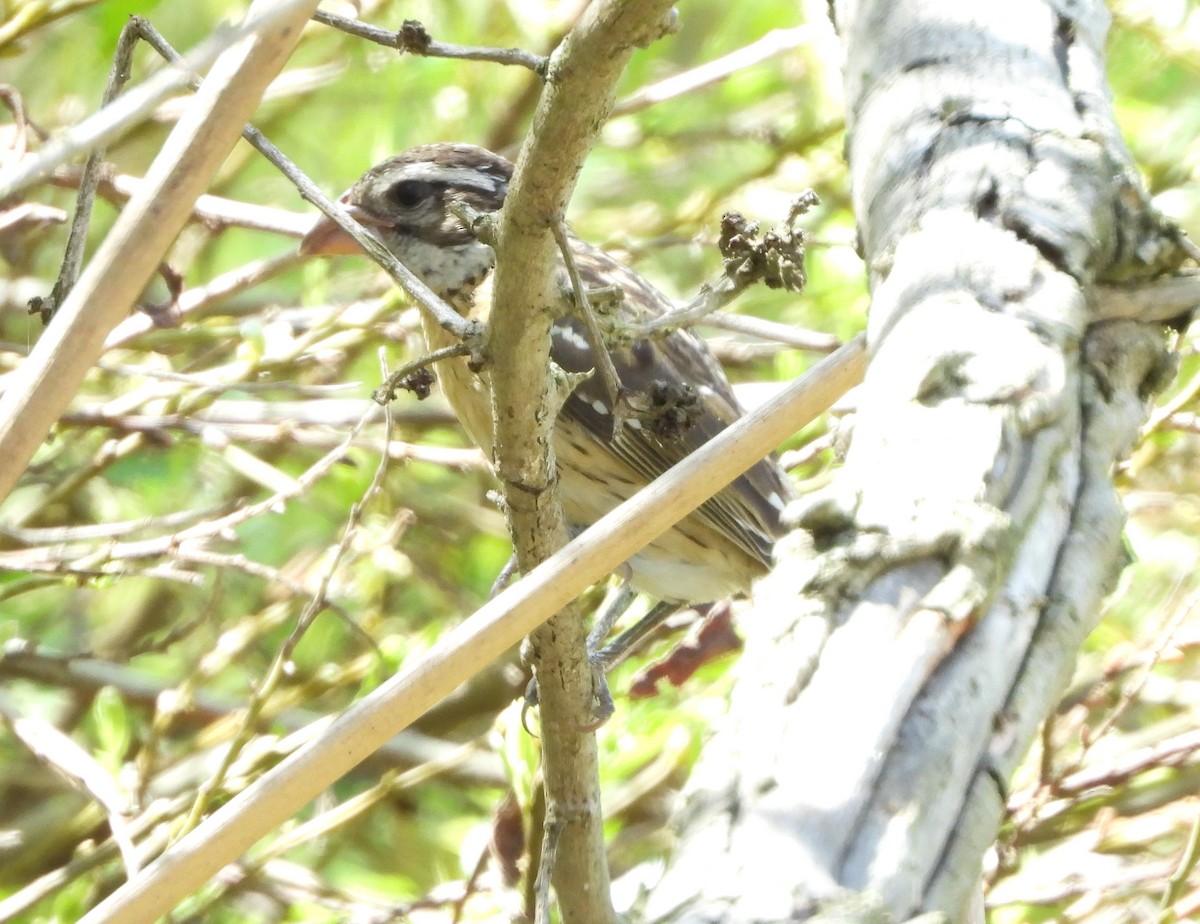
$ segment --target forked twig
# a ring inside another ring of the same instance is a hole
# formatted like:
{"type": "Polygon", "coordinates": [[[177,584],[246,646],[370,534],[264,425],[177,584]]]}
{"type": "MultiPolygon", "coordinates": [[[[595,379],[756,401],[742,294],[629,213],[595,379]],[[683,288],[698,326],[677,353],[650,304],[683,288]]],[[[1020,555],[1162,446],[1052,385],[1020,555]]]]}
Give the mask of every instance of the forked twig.
{"type": "Polygon", "coordinates": [[[373,398],[376,403],[388,407],[395,398],[398,390],[409,390],[415,392],[420,399],[428,397],[430,381],[424,378],[417,379],[416,374],[426,370],[428,366],[445,359],[470,355],[470,347],[464,343],[458,343],[435,350],[404,365],[388,376],[382,384],[373,392],[373,398]]]}

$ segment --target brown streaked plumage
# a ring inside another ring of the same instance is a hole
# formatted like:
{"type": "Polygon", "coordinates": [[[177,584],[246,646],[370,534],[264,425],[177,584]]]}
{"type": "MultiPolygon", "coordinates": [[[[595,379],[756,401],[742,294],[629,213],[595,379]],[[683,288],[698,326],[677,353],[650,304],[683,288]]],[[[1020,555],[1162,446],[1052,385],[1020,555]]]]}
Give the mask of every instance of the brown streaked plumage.
{"type": "MultiPolygon", "coordinates": [[[[610,399],[596,375],[582,383],[567,401],[554,430],[563,510],[573,529],[585,528],[733,422],[742,413],[721,367],[702,340],[687,330],[663,337],[610,345],[610,354],[625,389],[644,393],[657,382],[690,385],[699,400],[693,423],[681,433],[661,438],[635,420],[614,435],[610,399]]],[[[372,229],[402,263],[465,316],[485,321],[490,305],[492,249],[474,238],[447,206],[457,200],[485,213],[502,207],[513,166],[486,149],[464,144],[434,144],[417,147],[381,163],[362,176],[342,200],[358,220],[372,229]]],[[[752,579],[768,570],[772,545],[780,533],[779,515],[791,490],[774,461],[765,459],[627,562],[633,587],[663,600],[700,603],[747,590],[752,579]]],[[[631,269],[600,250],[571,237],[571,248],[583,282],[589,288],[617,286],[623,291],[617,318],[629,323],[658,316],[671,309],[670,301],[631,269]]],[[[441,362],[436,368],[445,394],[471,438],[490,456],[493,443],[487,371],[472,373],[463,358],[441,362]]],[[[552,358],[568,372],[586,371],[595,367],[582,322],[574,316],[566,270],[560,269],[563,312],[552,328],[552,358]]],[[[359,252],[351,239],[323,218],[306,237],[303,247],[309,253],[359,252]]],[[[430,350],[452,344],[453,337],[423,315],[423,327],[430,350]]]]}

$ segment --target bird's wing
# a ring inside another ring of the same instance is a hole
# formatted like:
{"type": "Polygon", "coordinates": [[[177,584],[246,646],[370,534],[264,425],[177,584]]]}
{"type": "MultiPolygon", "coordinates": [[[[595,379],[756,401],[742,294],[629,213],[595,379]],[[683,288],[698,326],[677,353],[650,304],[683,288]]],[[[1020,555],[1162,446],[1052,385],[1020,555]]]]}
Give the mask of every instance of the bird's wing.
{"type": "MultiPolygon", "coordinates": [[[[626,426],[614,438],[610,396],[598,374],[586,379],[569,398],[561,412],[584,427],[597,441],[650,482],[729,426],[743,414],[722,368],[701,337],[683,330],[661,337],[610,346],[609,352],[622,384],[629,391],[645,394],[657,383],[687,383],[695,394],[688,425],[663,436],[646,427],[626,426]]],[[[702,520],[758,559],[768,564],[775,539],[781,534],[780,513],[792,490],[773,458],[767,458],[751,468],[698,509],[702,520]]],[[[598,250],[573,239],[572,248],[581,279],[589,289],[617,283],[625,292],[619,309],[622,320],[646,320],[670,309],[670,301],[635,272],[598,250]]],[[[568,313],[553,324],[552,359],[569,372],[588,371],[596,366],[581,320],[568,313]]],[[[569,283],[564,282],[564,298],[569,298],[569,283]]]]}

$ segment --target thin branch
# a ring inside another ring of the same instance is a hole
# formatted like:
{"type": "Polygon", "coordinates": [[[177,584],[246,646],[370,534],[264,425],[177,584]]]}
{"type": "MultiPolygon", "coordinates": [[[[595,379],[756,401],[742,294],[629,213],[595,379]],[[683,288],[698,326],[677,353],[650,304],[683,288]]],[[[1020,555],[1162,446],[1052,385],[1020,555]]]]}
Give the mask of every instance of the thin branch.
{"type": "Polygon", "coordinates": [[[26,228],[33,229],[48,225],[65,223],[68,214],[63,210],[36,202],[21,202],[10,206],[5,206],[0,215],[0,236],[12,233],[23,233],[26,228]]]}
{"type": "Polygon", "coordinates": [[[544,826],[544,837],[534,885],[536,898],[534,924],[551,924],[551,883],[565,822],[552,801],[548,806],[544,826]]]}
{"type": "Polygon", "coordinates": [[[384,29],[353,19],[318,10],[313,16],[313,20],[355,36],[406,53],[420,56],[489,62],[503,65],[526,67],[544,81],[550,58],[517,48],[504,49],[489,47],[456,45],[433,40],[423,25],[418,20],[406,20],[398,31],[384,29]]]}
{"type": "Polygon", "coordinates": [[[703,323],[710,327],[734,333],[746,334],[799,350],[821,353],[831,353],[842,346],[842,342],[832,334],[798,328],[793,326],[748,315],[733,314],[717,311],[705,317],[703,323]]]}
{"type": "Polygon", "coordinates": [[[802,230],[795,227],[795,222],[819,202],[815,193],[809,189],[794,200],[782,228],[769,232],[759,239],[759,225],[736,212],[728,212],[722,217],[719,247],[723,261],[723,273],[714,280],[702,286],[697,296],[688,304],[649,321],[629,326],[626,336],[645,337],[661,336],[698,323],[731,302],[751,285],[761,281],[770,288],[782,288],[798,294],[807,282],[804,264],[807,241],[802,230]]]}
{"type": "Polygon", "coordinates": [[[45,180],[57,169],[98,147],[118,139],[150,118],[160,103],[179,89],[193,85],[196,73],[210,71],[210,66],[231,48],[250,36],[272,33],[285,21],[313,6],[313,0],[278,0],[272,4],[256,3],[240,25],[216,29],[211,36],[187,53],[182,63],[161,70],[82,122],[50,140],[35,156],[27,157],[10,169],[0,173],[0,200],[4,200],[28,187],[45,180]]]}
{"type": "MultiPolygon", "coordinates": [[[[301,237],[312,227],[312,213],[296,211],[244,202],[206,193],[197,198],[193,210],[193,217],[211,230],[235,227],[268,232],[297,238],[301,237]]],[[[98,191],[110,201],[116,203],[125,203],[143,187],[144,180],[140,177],[112,172],[110,165],[103,164],[98,172],[99,178],[98,191]]],[[[79,188],[86,172],[69,166],[55,171],[49,179],[51,184],[64,188],[79,188]]]]}
{"type": "Polygon", "coordinates": [[[457,343],[430,352],[402,366],[386,378],[383,384],[374,391],[373,398],[376,403],[385,407],[390,416],[390,404],[395,398],[398,390],[413,390],[421,399],[428,396],[430,382],[424,379],[414,380],[414,376],[423,371],[429,366],[442,360],[469,355],[471,351],[466,343],[457,343]]]}
{"type": "Polygon", "coordinates": [[[116,521],[86,525],[28,528],[0,523],[0,535],[25,545],[56,544],[85,541],[108,540],[138,532],[177,528],[212,514],[214,511],[184,510],[158,516],[140,518],[136,520],[116,521]]]}
{"type": "Polygon", "coordinates": [[[7,156],[19,159],[25,156],[28,148],[28,136],[30,124],[27,117],[22,96],[14,87],[6,84],[0,84],[0,100],[11,113],[13,120],[13,134],[7,156]]]}
{"type": "Polygon", "coordinates": [[[593,525],[564,549],[440,638],[435,647],[328,724],[319,736],[275,766],[170,849],[136,879],[115,891],[83,919],[86,924],[128,924],[158,918],[288,817],[487,664],[509,650],[520,638],[681,518],[813,418],[862,377],[866,350],[860,338],[825,360],[775,398],[744,417],[634,497],[593,525]]]}
{"type": "MultiPolygon", "coordinates": [[[[307,19],[317,0],[256,0],[237,34],[241,39],[230,47],[228,33],[215,36],[203,47],[223,50],[196,97],[196,108],[176,126],[148,172],[145,190],[129,203],[50,325],[0,397],[0,498],[6,497],[56,419],[62,414],[83,378],[101,352],[106,335],[124,318],[189,216],[195,199],[203,192],[236,140],[239,128],[253,110],[264,87],[285,62],[301,35],[297,22],[307,19]]],[[[88,149],[99,141],[86,133],[72,135],[70,143],[48,144],[42,153],[6,173],[0,183],[0,199],[54,172],[78,144],[88,149]]],[[[131,89],[103,111],[109,129],[129,122],[110,112],[138,93],[131,89]]],[[[170,67],[142,86],[156,88],[186,77],[170,67]]],[[[132,102],[145,103],[145,92],[132,102]]]]}
{"type": "Polygon", "coordinates": [[[1116,786],[1139,774],[1164,767],[1179,765],[1200,751],[1200,731],[1192,730],[1144,747],[1137,748],[1113,758],[1072,773],[1054,781],[1054,792],[1060,796],[1077,795],[1101,787],[1116,786]]]}
{"type": "Polygon", "coordinates": [[[1159,920],[1160,924],[1171,924],[1178,919],[1172,907],[1184,896],[1192,872],[1200,861],[1200,813],[1194,820],[1187,841],[1176,869],[1172,873],[1161,897],[1159,920]]]}
{"type": "Polygon", "coordinates": [[[1194,313],[1200,306],[1200,273],[1190,272],[1148,281],[1137,282],[1124,285],[1101,285],[1096,287],[1095,320],[1171,321],[1194,313]]]}
{"type": "MultiPolygon", "coordinates": [[[[352,425],[365,409],[364,401],[348,402],[348,413],[322,422],[289,419],[285,409],[273,410],[270,418],[257,421],[223,419],[210,413],[194,414],[112,414],[86,409],[65,414],[60,423],[67,426],[104,427],[118,431],[154,434],[176,431],[197,435],[218,433],[229,440],[250,443],[288,444],[326,450],[345,445],[341,428],[352,425]],[[331,433],[328,428],[339,428],[331,433]]],[[[386,444],[380,439],[359,436],[347,447],[375,454],[387,453],[393,461],[418,461],[462,471],[486,468],[486,461],[479,449],[416,443],[394,440],[386,444]]],[[[454,419],[448,410],[444,414],[426,415],[399,415],[416,426],[450,422],[454,419]]],[[[39,544],[38,540],[30,539],[27,544],[39,544]]],[[[94,528],[103,531],[107,523],[94,528]]]]}
{"type": "Polygon", "coordinates": [[[748,287],[748,283],[740,283],[723,274],[712,282],[702,285],[699,294],[688,303],[659,317],[628,326],[628,335],[636,337],[651,337],[662,336],[704,321],[711,315],[729,304],[748,287]]]}
{"type": "Polygon", "coordinates": [[[806,25],[787,29],[774,30],[756,41],[721,57],[637,90],[616,103],[612,113],[613,117],[634,113],[720,82],[739,72],[801,47],[813,40],[814,30],[806,25]]]}
{"type": "MultiPolygon", "coordinates": [[[[245,123],[241,136],[294,184],[302,197],[316,207],[347,232],[370,257],[386,271],[407,294],[443,328],[471,346],[473,360],[482,365],[482,343],[484,332],[482,324],[464,318],[451,308],[392,254],[372,233],[353,219],[341,205],[328,198],[301,170],[254,126],[245,123]]],[[[168,61],[177,64],[182,62],[181,56],[149,23],[141,20],[139,35],[168,61]]],[[[195,88],[200,87],[200,78],[194,75],[189,82],[195,88]]]]}
{"type": "Polygon", "coordinates": [[[608,394],[610,405],[613,409],[614,435],[619,434],[623,424],[624,388],[608,350],[603,333],[589,299],[574,258],[563,222],[559,221],[552,226],[552,233],[568,272],[576,315],[582,321],[598,372],[608,394]]]}
{"type": "MultiPolygon", "coordinates": [[[[43,324],[48,323],[77,280],[82,263],[85,244],[106,147],[102,143],[91,151],[82,170],[75,209],[58,277],[48,296],[31,298],[28,310],[41,316],[43,324]]],[[[130,77],[133,51],[138,37],[137,17],[132,17],[123,28],[118,38],[115,54],[101,102],[101,109],[112,104],[130,77]]]]}
{"type": "Polygon", "coordinates": [[[101,0],[59,0],[54,3],[22,3],[6,8],[4,21],[0,21],[0,49],[14,42],[23,36],[83,9],[101,2],[101,0]]]}
{"type": "MultiPolygon", "coordinates": [[[[305,258],[294,252],[249,263],[209,280],[205,285],[183,291],[167,312],[170,321],[175,325],[181,325],[184,319],[221,301],[245,291],[298,265],[305,258]]],[[[102,348],[107,351],[128,345],[139,336],[164,326],[164,316],[141,312],[130,316],[118,324],[109,334],[102,348]]],[[[146,374],[142,369],[138,374],[146,374]]]]}
{"type": "Polygon", "coordinates": [[[0,715],[11,731],[37,758],[52,768],[75,788],[96,802],[104,810],[113,839],[120,851],[127,876],[132,877],[142,867],[128,829],[127,818],[131,813],[129,801],[122,793],[116,782],[90,753],[48,722],[39,718],[25,715],[4,690],[0,690],[0,715]]]}
{"type": "Polygon", "coordinates": [[[18,570],[28,571],[28,576],[0,585],[0,601],[11,599],[50,586],[61,586],[63,577],[68,574],[76,578],[93,578],[110,580],[117,574],[124,578],[141,578],[174,582],[197,588],[205,587],[205,575],[183,570],[171,564],[139,568],[124,568],[117,572],[101,567],[90,568],[74,566],[67,568],[34,566],[18,570]]]}
{"type": "Polygon", "coordinates": [[[779,460],[780,465],[785,471],[792,472],[796,469],[813,461],[823,452],[833,449],[835,445],[834,434],[826,433],[812,439],[800,448],[782,453],[779,460]]]}

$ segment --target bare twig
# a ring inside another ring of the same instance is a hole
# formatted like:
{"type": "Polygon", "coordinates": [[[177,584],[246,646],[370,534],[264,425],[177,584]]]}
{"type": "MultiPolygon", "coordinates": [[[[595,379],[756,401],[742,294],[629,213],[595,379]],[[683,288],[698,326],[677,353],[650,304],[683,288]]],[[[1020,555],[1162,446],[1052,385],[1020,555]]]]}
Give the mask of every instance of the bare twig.
{"type": "Polygon", "coordinates": [[[101,0],[59,0],[54,3],[26,3],[16,4],[6,9],[5,19],[0,22],[0,49],[31,32],[79,10],[97,4],[101,0]]]}
{"type": "Polygon", "coordinates": [[[791,472],[803,465],[810,463],[821,453],[833,448],[835,440],[832,434],[824,434],[809,441],[801,448],[785,452],[780,456],[779,463],[784,470],[791,472]]]}
{"type": "Polygon", "coordinates": [[[390,416],[390,403],[395,399],[397,391],[402,389],[415,391],[420,399],[429,395],[429,384],[423,378],[418,382],[413,380],[413,376],[425,370],[431,365],[442,360],[471,354],[470,347],[464,343],[458,343],[433,351],[406,364],[387,377],[382,385],[374,391],[373,398],[376,403],[387,408],[390,416]]]}
{"type": "Polygon", "coordinates": [[[1139,281],[1124,285],[1102,285],[1096,287],[1095,320],[1124,319],[1146,321],[1171,321],[1195,312],[1200,305],[1200,273],[1193,271],[1147,281],[1139,281]]]}
{"type": "Polygon", "coordinates": [[[51,767],[75,788],[94,800],[103,808],[114,840],[120,851],[128,877],[133,877],[142,865],[128,830],[127,819],[131,808],[128,800],[121,792],[112,776],[100,765],[90,753],[48,722],[36,717],[25,716],[4,690],[0,690],[0,715],[15,736],[42,761],[51,767]]]}
{"type": "Polygon", "coordinates": [[[614,435],[619,434],[623,424],[624,388],[608,350],[603,333],[589,300],[587,292],[571,250],[564,224],[560,221],[554,224],[552,232],[568,273],[576,315],[582,321],[598,372],[608,394],[610,403],[613,409],[614,435]]]}
{"type": "Polygon", "coordinates": [[[783,288],[795,292],[801,291],[806,282],[804,263],[806,242],[803,232],[794,226],[795,221],[819,201],[810,189],[794,201],[782,231],[771,231],[758,240],[759,226],[736,212],[726,213],[722,219],[719,245],[724,265],[722,275],[702,287],[697,297],[683,307],[648,321],[627,327],[625,336],[642,337],[659,336],[700,322],[729,303],[753,283],[761,281],[770,288],[783,288]]]}
{"type": "Polygon", "coordinates": [[[25,545],[54,544],[86,541],[109,540],[139,532],[176,528],[210,515],[212,511],[185,510],[160,516],[79,526],[63,526],[36,528],[27,528],[6,524],[0,524],[0,535],[25,545]]]}
{"type": "MultiPolygon", "coordinates": [[[[362,414],[363,401],[346,402],[346,412],[322,421],[289,419],[286,407],[306,402],[284,402],[284,408],[272,409],[269,417],[255,421],[221,416],[227,405],[219,403],[219,411],[194,414],[112,414],[99,410],[84,409],[64,415],[60,423],[70,426],[100,426],[119,431],[155,434],[177,431],[198,435],[218,433],[224,438],[249,443],[285,443],[326,450],[343,445],[342,427],[349,426],[362,414]]],[[[381,439],[359,436],[349,446],[375,454],[386,453],[395,461],[420,461],[462,471],[478,469],[486,465],[479,449],[416,443],[394,440],[386,445],[381,439]]],[[[427,415],[402,415],[417,426],[451,422],[454,418],[447,410],[427,415]]],[[[93,528],[102,532],[106,525],[93,528]]],[[[38,540],[29,540],[28,544],[38,544],[38,540]]],[[[262,402],[245,402],[258,406],[262,402]]],[[[322,403],[343,404],[331,401],[322,403]]]]}
{"type": "MultiPolygon", "coordinates": [[[[304,199],[315,206],[348,233],[371,258],[376,261],[418,305],[436,319],[439,325],[472,347],[472,358],[481,365],[484,333],[482,325],[464,318],[451,308],[392,254],[374,235],[351,217],[341,205],[328,198],[288,157],[251,124],[245,124],[241,136],[293,183],[304,199]]],[[[171,63],[180,64],[183,59],[149,23],[142,20],[138,34],[171,63]]],[[[199,77],[193,75],[189,83],[195,88],[200,84],[199,77]]]]}
{"type": "Polygon", "coordinates": [[[10,149],[4,153],[0,166],[9,159],[20,160],[26,153],[28,146],[28,136],[29,124],[26,114],[23,100],[19,92],[13,87],[6,84],[0,84],[0,100],[13,116],[14,130],[10,149]]]}
{"type": "MultiPolygon", "coordinates": [[[[142,554],[121,555],[129,546],[125,544],[110,546],[45,546],[0,553],[0,567],[28,573],[87,578],[138,577],[179,582],[203,587],[203,575],[180,567],[186,565],[233,570],[273,583],[294,597],[308,599],[311,591],[292,579],[282,570],[253,560],[240,553],[222,553],[192,545],[176,548],[170,547],[168,538],[154,543],[139,543],[134,551],[142,554]],[[130,561],[158,555],[169,557],[168,563],[144,568],[132,568],[130,561]],[[155,544],[161,548],[159,552],[153,552],[155,544]]],[[[33,588],[13,583],[0,586],[0,600],[8,599],[33,588]]],[[[336,604],[328,603],[329,608],[345,619],[350,620],[346,611],[336,604]]]]}
{"type": "Polygon", "coordinates": [[[796,349],[820,353],[831,353],[841,346],[842,342],[833,335],[818,331],[805,330],[785,324],[747,315],[731,314],[718,311],[706,316],[703,323],[710,327],[735,333],[746,334],[796,349]]]}
{"type": "MultiPolygon", "coordinates": [[[[183,834],[195,827],[205,812],[213,795],[221,789],[229,770],[253,735],[259,716],[285,676],[296,646],[320,613],[330,606],[327,595],[329,585],[348,549],[366,505],[379,491],[389,462],[387,454],[382,454],[374,476],[363,495],[349,510],[339,540],[315,589],[292,630],[272,661],[262,681],[255,689],[240,729],[224,755],[218,767],[199,789],[192,807],[179,833],[183,834]]],[[[385,442],[390,438],[393,428],[390,409],[385,406],[385,442]]],[[[353,439],[366,423],[370,415],[364,415],[347,439],[353,439]]]]}
{"type": "Polygon", "coordinates": [[[662,336],[707,320],[713,314],[728,305],[747,288],[748,284],[738,282],[723,274],[711,282],[703,285],[696,297],[685,305],[656,318],[630,325],[626,328],[626,335],[633,337],[651,337],[662,336]]]}
{"type": "Polygon", "coordinates": [[[705,500],[732,478],[813,418],[862,377],[866,354],[861,338],[825,360],[781,394],[746,416],[634,497],[594,525],[568,547],[482,607],[476,614],[443,636],[427,655],[401,671],[324,728],[319,740],[312,740],[229,802],[130,883],[114,892],[83,919],[88,924],[134,924],[163,914],[316,795],[482,667],[512,647],[522,636],[705,500]]]}
{"type": "Polygon", "coordinates": [[[1185,846],[1176,869],[1171,875],[1163,892],[1160,904],[1159,924],[1173,924],[1178,918],[1174,911],[1174,905],[1180,900],[1188,886],[1190,875],[1200,861],[1200,814],[1198,814],[1193,823],[1185,846]]]}
{"type": "MultiPolygon", "coordinates": [[[[304,213],[239,201],[205,193],[196,200],[193,212],[194,218],[212,230],[236,227],[269,232],[297,238],[302,237],[312,226],[313,219],[311,213],[304,213]]],[[[139,191],[145,181],[141,177],[111,172],[108,165],[102,165],[99,171],[98,191],[108,200],[118,203],[124,203],[139,191]]],[[[56,170],[50,178],[52,184],[65,188],[79,188],[85,173],[74,167],[67,166],[56,170]]]]}
{"type": "Polygon", "coordinates": [[[1128,752],[1077,771],[1055,781],[1054,788],[1057,795],[1077,795],[1098,787],[1113,786],[1125,782],[1135,775],[1167,766],[1178,765],[1200,751],[1200,731],[1192,730],[1128,752]]]}
{"type": "MultiPolygon", "coordinates": [[[[246,290],[295,266],[304,259],[300,255],[292,252],[246,264],[208,281],[205,285],[185,291],[176,299],[171,310],[171,318],[178,324],[191,315],[208,308],[214,304],[246,290]]],[[[126,318],[111,331],[104,343],[105,351],[126,346],[139,336],[162,326],[158,319],[146,313],[138,313],[126,318]]]]}
{"type": "Polygon", "coordinates": [[[272,5],[256,4],[241,24],[217,29],[209,38],[188,52],[182,64],[169,67],[157,73],[84,121],[45,144],[36,156],[23,159],[20,163],[0,172],[0,201],[46,179],[58,168],[95,148],[119,138],[150,117],[161,102],[179,89],[194,84],[196,73],[204,71],[223,54],[249,36],[271,32],[284,20],[303,8],[313,6],[312,0],[280,0],[272,5]]]}
{"type": "MultiPolygon", "coordinates": [[[[231,47],[225,34],[213,39],[224,51],[197,96],[195,109],[176,127],[148,173],[145,190],[126,207],[51,324],[0,397],[0,497],[6,497],[51,426],[67,406],[79,383],[100,354],[106,334],[126,315],[188,217],[193,204],[227,154],[267,82],[281,68],[301,34],[295,22],[308,17],[317,0],[256,0],[231,47]]],[[[7,195],[52,173],[69,156],[71,145],[47,145],[34,162],[7,172],[0,181],[0,196],[7,195]]],[[[129,124],[111,112],[138,92],[131,89],[104,111],[108,128],[129,124]]],[[[73,145],[93,146],[98,139],[74,135],[73,145]]],[[[145,103],[145,92],[129,105],[145,103]]]]}
{"type": "Polygon", "coordinates": [[[800,26],[795,28],[774,30],[756,41],[719,58],[637,90],[616,103],[612,113],[613,117],[634,113],[719,82],[741,71],[798,48],[813,39],[813,29],[809,26],[800,26]]]}
{"type": "Polygon", "coordinates": [[[544,79],[550,58],[516,48],[505,49],[488,47],[456,45],[433,40],[420,22],[415,20],[406,20],[399,30],[393,31],[373,26],[354,19],[339,16],[319,10],[312,15],[314,20],[360,38],[406,53],[422,56],[489,62],[499,64],[525,67],[544,79]]]}
{"type": "Polygon", "coordinates": [[[67,218],[67,213],[61,209],[34,202],[22,202],[4,208],[0,213],[0,235],[32,229],[47,225],[64,223],[67,218]]]}
{"type": "Polygon", "coordinates": [[[558,850],[564,827],[564,823],[554,802],[549,802],[544,825],[541,853],[537,869],[535,884],[536,899],[534,924],[551,924],[551,893],[552,875],[555,868],[558,850]]]}
{"type": "MultiPolygon", "coordinates": [[[[106,146],[102,143],[91,150],[82,170],[74,215],[69,232],[64,255],[57,280],[47,296],[31,299],[28,312],[39,314],[43,323],[48,323],[78,278],[104,155],[106,146]]],[[[133,52],[138,36],[138,17],[132,17],[126,24],[119,35],[112,65],[102,98],[101,108],[108,107],[119,94],[130,76],[133,52]]]]}

